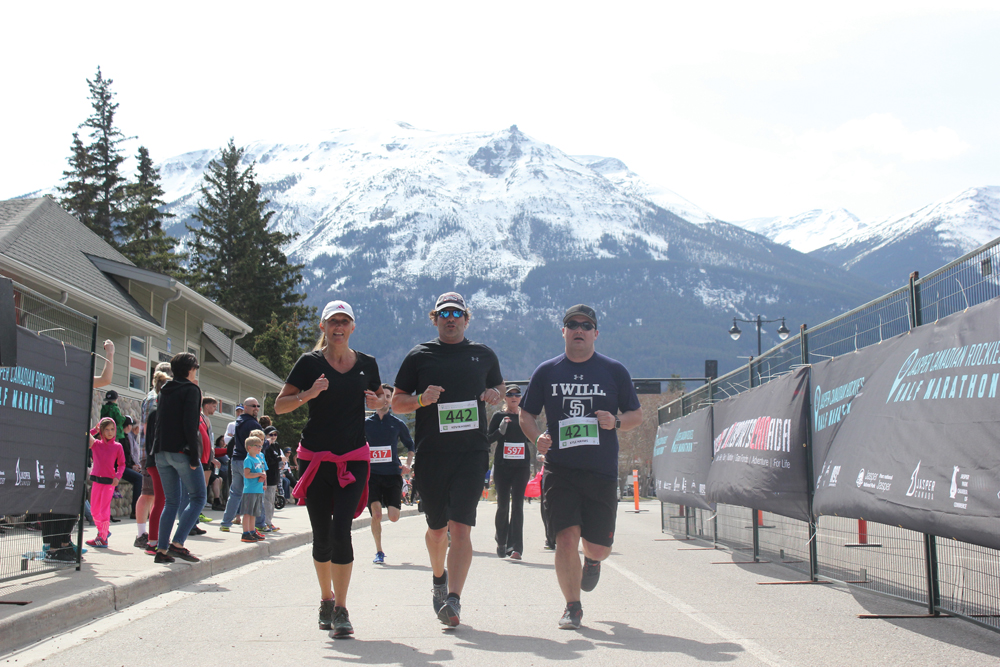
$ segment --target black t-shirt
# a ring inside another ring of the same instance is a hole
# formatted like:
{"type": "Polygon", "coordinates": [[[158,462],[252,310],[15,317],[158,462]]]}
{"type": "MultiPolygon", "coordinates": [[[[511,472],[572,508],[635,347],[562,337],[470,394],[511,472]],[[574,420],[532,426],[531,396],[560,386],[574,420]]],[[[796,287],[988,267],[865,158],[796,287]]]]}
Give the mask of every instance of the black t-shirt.
{"type": "Polygon", "coordinates": [[[416,446],[418,455],[422,452],[447,452],[488,451],[485,403],[477,398],[489,387],[495,387],[503,383],[498,359],[490,347],[467,340],[454,344],[443,343],[439,338],[414,347],[405,357],[397,374],[394,386],[407,394],[421,393],[430,385],[442,386],[444,390],[437,403],[417,409],[415,421],[416,446]]]}
{"type": "Polygon", "coordinates": [[[515,468],[530,467],[534,457],[534,451],[533,444],[527,440],[519,425],[519,415],[515,413],[497,412],[493,416],[490,422],[487,436],[489,442],[498,442],[494,454],[494,468],[515,468]],[[504,417],[511,418],[503,434],[498,430],[504,417]]]}
{"type": "Polygon", "coordinates": [[[285,381],[301,391],[309,390],[322,374],[329,380],[329,387],[316,397],[308,401],[309,418],[302,432],[301,445],[312,451],[326,451],[342,455],[365,445],[365,390],[377,391],[381,383],[378,367],[374,357],[358,352],[355,366],[345,373],[339,373],[329,365],[322,350],[301,355],[285,381]]]}

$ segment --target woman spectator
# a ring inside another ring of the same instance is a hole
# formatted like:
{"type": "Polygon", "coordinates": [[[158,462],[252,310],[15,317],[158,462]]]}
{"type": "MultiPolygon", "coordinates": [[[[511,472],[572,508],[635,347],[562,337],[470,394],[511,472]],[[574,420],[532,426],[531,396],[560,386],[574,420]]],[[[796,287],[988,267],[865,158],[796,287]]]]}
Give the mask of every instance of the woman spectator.
{"type": "Polygon", "coordinates": [[[153,449],[165,497],[164,507],[160,519],[156,563],[171,563],[178,557],[190,562],[200,561],[184,547],[184,542],[197,522],[206,498],[206,487],[201,461],[203,446],[199,431],[202,393],[195,381],[199,365],[195,356],[189,353],[180,353],[171,359],[173,379],[164,386],[159,396],[153,449]],[[182,491],[186,491],[188,503],[178,517],[182,491]],[[168,539],[176,517],[178,525],[172,541],[168,539]]]}
{"type": "Polygon", "coordinates": [[[155,555],[159,531],[159,522],[164,503],[163,490],[152,449],[154,441],[153,436],[155,432],[157,401],[161,390],[170,378],[165,372],[156,371],[153,378],[153,396],[146,407],[147,419],[144,432],[150,436],[145,439],[142,465],[144,469],[142,491],[142,497],[137,507],[137,523],[140,533],[133,545],[144,550],[151,555],[155,555]],[[146,527],[147,515],[149,523],[147,532],[146,527]]]}
{"type": "Polygon", "coordinates": [[[351,539],[351,523],[367,505],[370,450],[365,439],[365,407],[372,409],[384,406],[388,399],[382,388],[375,358],[349,348],[349,339],[355,328],[353,309],[344,301],[332,301],[323,309],[320,327],[322,335],[314,351],[300,356],[275,402],[275,414],[287,414],[305,403],[309,404],[309,415],[298,450],[298,457],[301,462],[300,478],[293,492],[294,497],[305,501],[313,533],[313,559],[321,593],[319,626],[337,639],[353,635],[346,604],[354,557],[351,539]]]}

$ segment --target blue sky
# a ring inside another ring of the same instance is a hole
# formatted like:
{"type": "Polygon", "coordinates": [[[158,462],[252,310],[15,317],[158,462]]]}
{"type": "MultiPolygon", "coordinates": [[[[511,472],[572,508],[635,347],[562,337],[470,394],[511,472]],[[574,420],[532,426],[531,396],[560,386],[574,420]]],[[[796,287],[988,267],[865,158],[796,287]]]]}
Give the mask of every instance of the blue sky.
{"type": "Polygon", "coordinates": [[[0,46],[9,92],[1,111],[6,159],[0,165],[0,199],[56,184],[66,164],[72,133],[90,112],[85,81],[99,64],[117,92],[119,128],[132,137],[127,151],[146,145],[155,161],[196,149],[222,147],[232,135],[238,143],[295,140],[323,130],[394,120],[444,132],[495,131],[510,125],[572,154],[617,156],[652,184],[667,187],[724,220],[799,213],[812,208],[844,207],[866,220],[906,212],[969,187],[1000,184],[1000,88],[996,85],[1000,51],[1000,4],[987,2],[696,3],[596,2],[413,3],[388,0],[377,3],[292,2],[288,3],[21,3],[4,8],[8,31],[0,46]]]}

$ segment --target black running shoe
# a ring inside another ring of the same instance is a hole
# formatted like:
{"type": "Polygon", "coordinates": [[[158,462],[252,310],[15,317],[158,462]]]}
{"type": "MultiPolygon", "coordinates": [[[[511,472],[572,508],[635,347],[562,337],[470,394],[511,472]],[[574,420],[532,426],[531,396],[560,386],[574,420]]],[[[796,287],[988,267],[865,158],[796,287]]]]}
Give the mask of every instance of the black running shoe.
{"type": "Polygon", "coordinates": [[[44,560],[47,562],[60,563],[76,563],[77,558],[75,550],[71,548],[61,548],[59,549],[51,549],[47,552],[46,552],[44,560]]]}
{"type": "Polygon", "coordinates": [[[445,580],[442,584],[432,584],[432,603],[434,611],[437,614],[446,602],[448,593],[447,572],[446,570],[444,576],[445,580]]]}
{"type": "Polygon", "coordinates": [[[334,598],[329,600],[321,600],[321,602],[318,621],[320,630],[331,630],[332,626],[335,608],[335,602],[334,598]]]}
{"type": "Polygon", "coordinates": [[[171,544],[168,548],[168,553],[172,556],[190,562],[198,562],[201,560],[193,555],[187,548],[178,546],[171,544]]]}
{"type": "Polygon", "coordinates": [[[461,607],[459,598],[454,595],[449,595],[444,604],[438,611],[438,619],[445,625],[449,627],[457,627],[460,623],[460,615],[461,607]]]}
{"type": "Polygon", "coordinates": [[[175,563],[175,558],[167,553],[157,551],[154,559],[154,563],[163,564],[175,563]]]}
{"type": "Polygon", "coordinates": [[[580,586],[583,591],[588,592],[593,591],[599,581],[601,569],[601,565],[600,561],[593,560],[585,557],[583,566],[580,586]]]}
{"type": "Polygon", "coordinates": [[[349,638],[354,632],[353,627],[349,619],[348,610],[344,607],[338,606],[334,608],[332,627],[329,637],[337,639],[349,638]]]}
{"type": "Polygon", "coordinates": [[[583,611],[579,602],[573,604],[567,605],[559,622],[559,629],[578,629],[581,627],[583,611]]]}
{"type": "Polygon", "coordinates": [[[142,533],[141,535],[137,536],[134,542],[134,547],[141,549],[145,549],[148,545],[148,533],[142,533]]]}

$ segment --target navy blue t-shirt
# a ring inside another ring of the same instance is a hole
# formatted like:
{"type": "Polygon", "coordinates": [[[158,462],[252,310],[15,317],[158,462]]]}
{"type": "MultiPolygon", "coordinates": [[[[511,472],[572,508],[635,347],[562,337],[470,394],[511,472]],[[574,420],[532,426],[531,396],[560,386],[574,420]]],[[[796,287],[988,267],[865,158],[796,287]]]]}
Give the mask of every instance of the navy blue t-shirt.
{"type": "Polygon", "coordinates": [[[377,412],[365,419],[365,430],[368,443],[371,451],[370,474],[375,475],[401,475],[401,462],[398,454],[397,443],[401,440],[408,451],[413,452],[415,448],[406,425],[402,420],[390,413],[386,413],[385,418],[380,418],[377,412]]]}
{"type": "Polygon", "coordinates": [[[616,429],[600,429],[596,424],[595,410],[603,410],[615,415],[640,409],[640,403],[628,371],[620,362],[595,352],[587,361],[580,363],[572,362],[563,354],[540,364],[533,373],[521,402],[521,409],[536,416],[545,408],[548,431],[554,441],[546,456],[546,464],[556,468],[569,468],[586,470],[609,477],[617,477],[619,448],[616,429]]]}

